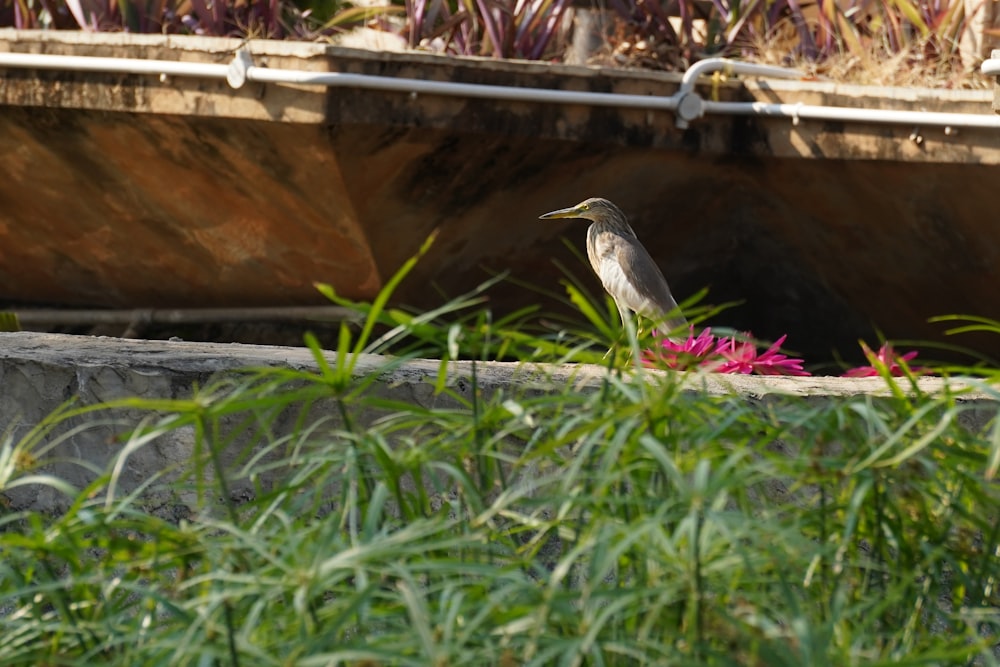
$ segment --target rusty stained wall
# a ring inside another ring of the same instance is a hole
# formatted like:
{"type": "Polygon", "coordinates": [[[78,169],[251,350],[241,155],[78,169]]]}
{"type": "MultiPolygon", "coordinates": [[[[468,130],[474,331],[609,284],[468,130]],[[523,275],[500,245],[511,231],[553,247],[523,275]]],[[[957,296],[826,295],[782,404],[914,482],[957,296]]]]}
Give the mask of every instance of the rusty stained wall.
{"type": "MultiPolygon", "coordinates": [[[[440,238],[402,296],[423,306],[435,305],[441,297],[426,285],[435,281],[445,294],[458,295],[497,271],[510,270],[517,279],[545,290],[561,291],[557,260],[600,287],[562,242],[564,237],[583,253],[585,222],[537,221],[538,214],[598,195],[617,201],[631,217],[642,240],[660,263],[679,300],[709,286],[711,303],[742,301],[713,321],[773,339],[787,332],[794,348],[813,358],[827,358],[831,349],[856,358],[858,337],[876,345],[877,331],[894,338],[941,341],[946,325],[927,323],[929,317],[958,313],[1000,318],[996,265],[1000,242],[990,200],[997,175],[997,133],[991,131],[854,125],[715,117],[699,122],[683,133],[673,127],[671,114],[489,104],[473,100],[460,105],[377,97],[367,107],[382,123],[373,125],[340,97],[331,102],[331,137],[341,157],[347,191],[372,194],[356,198],[355,210],[373,240],[372,249],[379,267],[398,266],[430,230],[439,229],[440,238]]],[[[510,310],[540,298],[537,293],[514,286],[493,290],[493,304],[510,310]]],[[[991,352],[996,341],[966,337],[955,341],[991,352]]],[[[761,97],[784,102],[788,92],[768,86],[761,97]]],[[[829,103],[828,95],[804,93],[810,103],[829,103]]]]}
{"type": "Polygon", "coordinates": [[[0,182],[0,282],[6,297],[25,301],[130,307],[264,305],[316,301],[313,279],[336,283],[350,297],[365,297],[381,286],[366,240],[357,230],[335,157],[326,145],[321,127],[247,121],[179,117],[7,108],[0,119],[0,157],[5,173],[0,182]]]}
{"type": "MultiPolygon", "coordinates": [[[[347,191],[376,193],[358,201],[355,209],[365,228],[380,230],[379,237],[419,239],[437,228],[441,236],[404,290],[405,299],[428,307],[441,299],[428,282],[454,297],[497,271],[510,270],[515,278],[543,289],[561,291],[558,260],[599,289],[597,281],[564,244],[564,237],[583,254],[585,221],[538,221],[537,215],[599,194],[617,201],[631,217],[638,235],[659,263],[679,300],[709,286],[709,302],[744,301],[715,319],[715,323],[753,331],[756,335],[774,338],[786,332],[797,351],[823,358],[835,347],[847,356],[856,355],[859,336],[876,343],[875,328],[892,338],[939,339],[945,327],[926,323],[930,316],[955,313],[1000,317],[997,262],[1000,242],[990,204],[997,167],[980,165],[763,158],[751,155],[721,156],[523,138],[492,142],[476,136],[448,142],[434,131],[409,132],[379,151],[376,130],[354,131],[344,127],[334,139],[381,168],[372,171],[343,165],[347,191]],[[431,150],[437,137],[448,149],[431,150]]],[[[493,291],[494,305],[510,310],[538,300],[539,294],[510,285],[493,291]]],[[[394,243],[372,243],[379,265],[397,266],[406,248],[394,243]]],[[[988,349],[991,341],[961,340],[988,349]]]]}
{"type": "MultiPolygon", "coordinates": [[[[872,340],[875,326],[890,337],[936,339],[944,327],[925,323],[934,314],[963,313],[1000,318],[996,265],[998,238],[991,202],[1000,155],[998,133],[920,130],[920,143],[908,139],[914,129],[712,117],[679,132],[670,113],[466,100],[347,90],[289,90],[280,86],[249,86],[235,94],[218,85],[131,77],[6,73],[0,81],[0,297],[24,301],[128,307],[272,305],[320,302],[313,281],[331,282],[347,297],[370,298],[433,229],[440,230],[438,242],[399,292],[399,301],[430,308],[502,269],[541,289],[560,291],[557,259],[600,288],[562,240],[583,251],[584,222],[538,222],[538,214],[596,195],[608,196],[624,208],[681,299],[708,285],[712,302],[745,301],[714,321],[768,338],[788,333],[791,346],[810,357],[856,353],[859,335],[872,340]]],[[[334,49],[314,68],[428,78],[666,95],[676,90],[677,77],[370,53],[334,49]]],[[[728,83],[718,91],[722,98],[825,103],[863,102],[851,87],[774,85],[746,86],[728,83]]],[[[898,104],[953,111],[978,109],[976,96],[946,93],[898,104]]],[[[540,294],[510,283],[491,292],[493,307],[503,311],[536,302],[540,294]]],[[[977,345],[988,352],[996,345],[988,338],[977,345]]]]}
{"type": "MultiPolygon", "coordinates": [[[[349,125],[326,128],[255,122],[56,112],[6,112],[0,125],[0,152],[7,173],[0,188],[0,280],[9,295],[31,301],[129,307],[272,305],[318,302],[313,281],[331,282],[346,296],[368,299],[434,228],[440,231],[438,242],[401,291],[400,299],[426,308],[472,287],[493,271],[505,270],[539,288],[560,290],[556,259],[591,280],[561,239],[565,237],[582,252],[585,223],[537,221],[538,214],[595,195],[607,196],[623,206],[681,299],[709,285],[711,302],[746,301],[715,321],[773,338],[785,332],[804,354],[827,354],[831,346],[848,353],[877,326],[889,337],[936,338],[942,327],[926,325],[927,317],[955,312],[998,317],[995,220],[989,212],[997,167],[978,165],[797,159],[699,153],[547,139],[349,125]]],[[[517,286],[494,289],[495,307],[514,309],[540,297],[517,286]]]]}

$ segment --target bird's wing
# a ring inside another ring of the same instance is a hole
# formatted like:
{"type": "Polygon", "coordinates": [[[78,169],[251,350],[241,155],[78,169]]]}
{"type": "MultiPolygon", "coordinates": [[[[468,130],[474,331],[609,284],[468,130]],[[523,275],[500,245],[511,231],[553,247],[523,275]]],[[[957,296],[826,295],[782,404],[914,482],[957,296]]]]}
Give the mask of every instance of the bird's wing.
{"type": "MultiPolygon", "coordinates": [[[[655,321],[663,321],[668,313],[677,308],[677,304],[671,293],[666,281],[655,262],[638,240],[615,236],[613,251],[602,255],[600,277],[605,289],[622,301],[627,307],[655,321]]],[[[672,328],[684,327],[687,323],[681,315],[664,322],[672,328]]]]}

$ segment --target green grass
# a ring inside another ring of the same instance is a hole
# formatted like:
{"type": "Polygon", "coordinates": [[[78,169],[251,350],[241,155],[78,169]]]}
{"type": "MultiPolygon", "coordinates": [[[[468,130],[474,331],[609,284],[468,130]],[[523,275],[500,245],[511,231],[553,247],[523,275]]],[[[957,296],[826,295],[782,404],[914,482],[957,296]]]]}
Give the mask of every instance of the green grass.
{"type": "MultiPolygon", "coordinates": [[[[485,390],[477,380],[477,365],[441,366],[444,381],[426,380],[434,408],[399,401],[379,382],[408,358],[433,352],[442,358],[491,354],[501,336],[482,310],[465,317],[457,307],[428,320],[389,310],[383,298],[363,308],[373,326],[343,330],[337,356],[329,363],[314,346],[318,370],[264,369],[220,380],[178,400],[127,399],[105,406],[67,407],[22,440],[8,437],[0,448],[0,492],[15,498],[20,486],[50,487],[66,508],[48,513],[8,506],[0,512],[0,665],[758,665],[995,664],[1000,491],[994,481],[1000,429],[960,425],[971,405],[958,390],[930,396],[898,378],[886,397],[752,399],[684,390],[675,375],[617,370],[589,389],[558,383],[485,390]],[[120,443],[122,453],[85,488],[74,488],[47,470],[61,437],[124,410],[147,415],[120,443]],[[176,436],[191,442],[191,460],[148,478],[138,490],[122,487],[129,457],[176,436]],[[406,351],[361,373],[360,354],[373,346],[406,351]],[[398,321],[396,333],[374,325],[398,321]]],[[[597,354],[585,343],[532,334],[520,338],[519,349],[563,356],[597,354]]]]}

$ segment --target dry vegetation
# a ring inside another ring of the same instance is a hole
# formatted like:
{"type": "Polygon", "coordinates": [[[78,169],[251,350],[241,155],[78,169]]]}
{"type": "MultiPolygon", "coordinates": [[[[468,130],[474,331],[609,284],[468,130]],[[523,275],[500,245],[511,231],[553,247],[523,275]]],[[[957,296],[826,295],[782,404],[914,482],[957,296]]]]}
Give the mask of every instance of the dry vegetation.
{"type": "Polygon", "coordinates": [[[588,62],[603,65],[682,70],[694,61],[711,56],[726,56],[799,67],[812,76],[854,83],[952,88],[982,87],[985,81],[975,72],[994,38],[993,3],[968,5],[960,0],[826,0],[802,3],[797,0],[608,0],[589,9],[570,0],[228,0],[219,4],[199,0],[58,0],[34,2],[0,1],[0,26],[247,36],[284,39],[333,40],[380,49],[418,49],[458,55],[588,62]]]}
{"type": "MultiPolygon", "coordinates": [[[[962,46],[962,34],[966,27],[964,12],[944,14],[949,21],[935,23],[936,31],[927,24],[908,25],[904,17],[884,16],[882,21],[869,18],[864,29],[840,19],[836,29],[827,28],[816,10],[806,12],[801,24],[795,15],[784,16],[770,26],[764,20],[743,22],[737,31],[728,33],[726,41],[720,41],[718,25],[713,30],[711,18],[693,20],[685,38],[682,18],[670,17],[670,30],[658,35],[648,29],[638,30],[635,22],[619,19],[611,23],[588,61],[594,65],[635,67],[649,69],[682,70],[697,60],[720,55],[799,69],[809,78],[826,79],[843,83],[884,86],[917,86],[939,88],[986,88],[993,82],[980,74],[978,68],[986,51],[962,46]],[[815,36],[826,33],[824,49],[817,46],[815,36]]],[[[883,5],[878,8],[884,14],[891,12],[891,7],[883,5]]],[[[919,16],[921,3],[914,3],[913,10],[919,16]]],[[[846,10],[841,15],[857,16],[857,12],[846,10]]]]}

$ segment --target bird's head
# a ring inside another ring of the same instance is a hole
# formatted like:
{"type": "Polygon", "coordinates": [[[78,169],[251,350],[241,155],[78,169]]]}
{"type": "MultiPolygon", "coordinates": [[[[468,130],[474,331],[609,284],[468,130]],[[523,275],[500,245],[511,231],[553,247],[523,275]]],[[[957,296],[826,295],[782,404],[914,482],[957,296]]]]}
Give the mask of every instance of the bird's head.
{"type": "Polygon", "coordinates": [[[609,222],[619,220],[624,221],[625,217],[621,210],[609,200],[601,198],[590,198],[572,207],[556,210],[539,216],[540,219],[582,218],[595,222],[609,222]]]}

